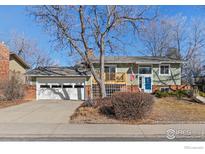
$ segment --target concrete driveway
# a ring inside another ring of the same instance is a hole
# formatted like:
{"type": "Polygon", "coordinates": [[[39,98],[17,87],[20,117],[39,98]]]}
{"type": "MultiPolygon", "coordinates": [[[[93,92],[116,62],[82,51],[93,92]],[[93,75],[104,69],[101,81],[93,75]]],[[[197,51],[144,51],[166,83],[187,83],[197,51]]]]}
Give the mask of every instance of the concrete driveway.
{"type": "Polygon", "coordinates": [[[69,117],[74,111],[82,102],[80,101],[74,101],[54,100],[40,100],[38,101],[34,101],[27,103],[19,105],[6,108],[0,109],[0,124],[5,123],[25,123],[29,124],[36,123],[41,123],[46,124],[53,123],[57,124],[58,123],[68,123],[69,121],[69,117]]]}
{"type": "Polygon", "coordinates": [[[80,104],[80,101],[56,101],[50,100],[48,101],[42,101],[32,102],[10,107],[2,109],[0,109],[0,141],[20,141],[24,140],[29,141],[44,141],[83,140],[108,140],[106,141],[115,140],[135,140],[144,140],[148,141],[153,140],[157,141],[160,140],[169,140],[168,136],[175,140],[205,140],[205,124],[195,124],[197,123],[189,124],[171,124],[161,125],[157,124],[153,125],[139,125],[117,124],[69,124],[69,117],[80,104]]]}

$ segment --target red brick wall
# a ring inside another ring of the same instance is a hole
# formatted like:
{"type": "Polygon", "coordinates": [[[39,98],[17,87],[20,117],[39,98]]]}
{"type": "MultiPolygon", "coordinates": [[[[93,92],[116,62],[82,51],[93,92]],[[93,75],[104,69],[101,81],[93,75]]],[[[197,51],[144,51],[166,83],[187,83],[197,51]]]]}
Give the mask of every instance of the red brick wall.
{"type": "Polygon", "coordinates": [[[90,85],[86,85],[85,88],[85,99],[91,98],[91,86],[90,85]]]}
{"type": "Polygon", "coordinates": [[[153,93],[157,91],[158,90],[160,90],[160,87],[169,87],[174,90],[178,90],[176,89],[183,90],[190,90],[191,88],[191,86],[187,85],[172,85],[168,86],[162,85],[153,85],[152,88],[153,93]]]}
{"type": "Polygon", "coordinates": [[[128,92],[140,92],[139,87],[136,85],[126,85],[127,91],[128,92]]]}
{"type": "Polygon", "coordinates": [[[4,81],[9,79],[9,54],[10,56],[8,48],[4,45],[5,44],[0,43],[0,82],[4,81]]]}
{"type": "Polygon", "coordinates": [[[35,100],[36,98],[36,86],[34,85],[25,85],[24,98],[24,100],[35,100]]]}

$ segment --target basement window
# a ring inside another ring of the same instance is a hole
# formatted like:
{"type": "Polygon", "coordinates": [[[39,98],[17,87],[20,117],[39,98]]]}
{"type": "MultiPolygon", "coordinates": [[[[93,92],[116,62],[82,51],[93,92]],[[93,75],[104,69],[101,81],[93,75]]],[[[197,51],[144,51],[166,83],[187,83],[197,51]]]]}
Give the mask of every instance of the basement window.
{"type": "Polygon", "coordinates": [[[63,85],[63,88],[73,88],[73,86],[71,85],[63,85]]]}
{"type": "Polygon", "coordinates": [[[74,85],[74,88],[84,88],[84,86],[82,85],[74,85]]]}
{"type": "Polygon", "coordinates": [[[52,88],[61,88],[61,85],[52,85],[52,88]]]}
{"type": "Polygon", "coordinates": [[[40,88],[50,88],[50,85],[40,85],[40,88]]]}
{"type": "Polygon", "coordinates": [[[170,88],[169,90],[169,87],[161,87],[160,90],[162,92],[169,92],[170,88]]]}

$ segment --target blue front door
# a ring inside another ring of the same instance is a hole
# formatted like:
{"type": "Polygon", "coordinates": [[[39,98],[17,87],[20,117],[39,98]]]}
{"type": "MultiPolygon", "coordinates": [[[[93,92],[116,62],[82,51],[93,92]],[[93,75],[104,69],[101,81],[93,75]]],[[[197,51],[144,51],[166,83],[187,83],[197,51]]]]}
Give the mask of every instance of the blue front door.
{"type": "Polygon", "coordinates": [[[150,93],[152,92],[152,85],[151,82],[152,84],[151,77],[145,77],[145,80],[144,91],[150,93]]]}

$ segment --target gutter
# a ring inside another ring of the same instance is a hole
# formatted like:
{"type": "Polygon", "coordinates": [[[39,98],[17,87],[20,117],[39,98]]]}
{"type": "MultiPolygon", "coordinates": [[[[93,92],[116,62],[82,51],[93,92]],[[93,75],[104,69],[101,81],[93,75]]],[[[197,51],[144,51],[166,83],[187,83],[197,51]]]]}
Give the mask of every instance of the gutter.
{"type": "Polygon", "coordinates": [[[134,62],[137,64],[160,64],[167,63],[165,64],[170,63],[188,63],[184,61],[185,62],[180,61],[182,62],[176,61],[171,62],[169,61],[165,61],[161,62],[134,62]]]}
{"type": "Polygon", "coordinates": [[[26,76],[35,77],[88,77],[92,75],[30,75],[26,74],[26,76]]]}

